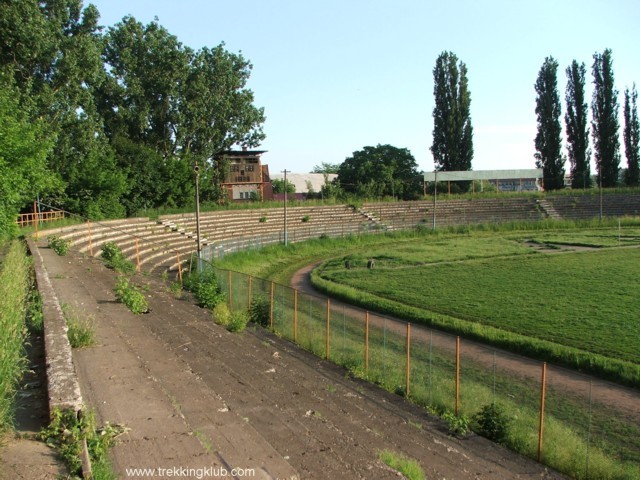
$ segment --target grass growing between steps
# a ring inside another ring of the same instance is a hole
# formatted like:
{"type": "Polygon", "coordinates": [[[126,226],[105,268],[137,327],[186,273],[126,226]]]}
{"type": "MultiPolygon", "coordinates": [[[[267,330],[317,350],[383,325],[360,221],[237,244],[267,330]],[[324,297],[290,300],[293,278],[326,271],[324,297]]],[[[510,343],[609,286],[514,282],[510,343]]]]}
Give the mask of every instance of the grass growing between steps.
{"type": "Polygon", "coordinates": [[[26,338],[27,332],[25,321],[30,294],[31,282],[30,270],[31,264],[23,241],[15,239],[0,247],[7,250],[0,263],[0,434],[12,428],[14,411],[14,398],[18,384],[27,365],[23,344],[26,338]]]}

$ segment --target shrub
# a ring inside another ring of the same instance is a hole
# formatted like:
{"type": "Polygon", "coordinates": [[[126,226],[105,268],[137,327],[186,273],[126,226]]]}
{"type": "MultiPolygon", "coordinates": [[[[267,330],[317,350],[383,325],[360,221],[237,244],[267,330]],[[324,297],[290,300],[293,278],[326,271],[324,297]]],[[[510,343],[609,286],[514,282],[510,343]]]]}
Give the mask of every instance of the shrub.
{"type": "Polygon", "coordinates": [[[219,325],[227,326],[231,320],[231,313],[228,306],[225,302],[219,302],[213,309],[213,315],[215,323],[219,325]]]}
{"type": "Polygon", "coordinates": [[[101,257],[102,257],[106,266],[120,273],[127,274],[131,274],[135,272],[135,265],[130,261],[125,258],[121,250],[117,244],[113,242],[106,242],[102,247],[101,257]]]}
{"type": "Polygon", "coordinates": [[[132,313],[136,314],[147,313],[149,310],[147,301],[143,294],[134,286],[130,284],[128,279],[125,277],[119,277],[114,290],[117,300],[127,306],[132,313]]]}
{"type": "Polygon", "coordinates": [[[248,314],[244,311],[239,310],[231,313],[231,317],[228,325],[227,326],[227,330],[231,332],[236,332],[243,331],[246,327],[249,320],[248,314]]]}
{"type": "Polygon", "coordinates": [[[67,254],[69,250],[70,246],[70,242],[59,237],[55,235],[48,236],[48,246],[54,250],[58,255],[63,256],[67,254]]]}
{"type": "Polygon", "coordinates": [[[249,315],[249,321],[260,325],[264,327],[268,327],[270,323],[270,301],[268,297],[262,296],[258,296],[251,300],[251,305],[249,315]]]}
{"type": "Polygon", "coordinates": [[[302,217],[302,222],[305,223],[309,222],[310,218],[310,216],[308,215],[306,215],[302,217]]]}
{"type": "Polygon", "coordinates": [[[259,222],[261,223],[265,223],[267,221],[267,217],[266,216],[262,216],[259,218],[259,222]]]}
{"type": "Polygon", "coordinates": [[[447,424],[450,433],[459,436],[464,436],[469,433],[470,429],[471,420],[464,415],[456,415],[452,412],[446,412],[443,416],[443,418],[447,424]]]}
{"type": "Polygon", "coordinates": [[[108,422],[100,429],[96,428],[95,414],[91,412],[83,412],[78,417],[72,409],[55,409],[52,413],[51,423],[38,433],[38,438],[57,450],[74,478],[82,474],[82,440],[86,439],[87,445],[93,468],[97,467],[100,471],[105,470],[104,465],[108,462],[107,455],[108,449],[115,444],[115,438],[128,429],[124,427],[111,426],[108,422]]]}
{"type": "Polygon", "coordinates": [[[477,432],[481,435],[486,437],[491,440],[504,445],[507,442],[511,420],[500,405],[495,403],[491,403],[483,407],[473,418],[477,425],[477,432]]]}
{"type": "Polygon", "coordinates": [[[194,296],[199,306],[212,310],[215,306],[224,301],[225,297],[220,288],[214,270],[208,269],[201,272],[196,271],[189,273],[185,281],[185,286],[194,296]]]}

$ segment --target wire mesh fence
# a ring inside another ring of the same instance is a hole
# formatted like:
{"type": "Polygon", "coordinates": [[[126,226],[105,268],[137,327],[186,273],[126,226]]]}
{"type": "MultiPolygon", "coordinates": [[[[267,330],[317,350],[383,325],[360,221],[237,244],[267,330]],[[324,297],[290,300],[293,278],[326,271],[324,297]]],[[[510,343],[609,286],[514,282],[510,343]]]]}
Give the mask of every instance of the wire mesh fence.
{"type": "Polygon", "coordinates": [[[418,325],[408,325],[404,322],[248,275],[210,267],[215,269],[221,291],[225,293],[231,309],[249,310],[266,307],[268,318],[267,327],[282,337],[317,355],[347,368],[352,375],[366,379],[438,414],[453,414],[481,426],[488,407],[496,404],[508,422],[506,435],[495,439],[517,451],[580,479],[611,478],[640,478],[640,413],[636,395],[630,391],[626,409],[607,401],[607,382],[595,382],[585,376],[517,356],[418,325]]]}

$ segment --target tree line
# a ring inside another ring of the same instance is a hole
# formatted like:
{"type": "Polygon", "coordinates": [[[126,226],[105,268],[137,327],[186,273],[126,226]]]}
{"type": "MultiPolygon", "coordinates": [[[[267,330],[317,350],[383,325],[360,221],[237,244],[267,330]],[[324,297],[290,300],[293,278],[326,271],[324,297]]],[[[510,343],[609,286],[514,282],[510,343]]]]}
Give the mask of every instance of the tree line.
{"type": "MultiPolygon", "coordinates": [[[[593,80],[593,94],[591,102],[591,123],[588,119],[589,110],[585,96],[586,65],[575,60],[566,69],[567,83],[565,97],[567,111],[564,116],[567,139],[567,154],[570,164],[571,188],[588,188],[592,186],[590,167],[591,149],[589,145],[590,133],[593,141],[593,154],[596,167],[596,181],[600,187],[614,187],[622,181],[627,186],[639,186],[640,128],[637,111],[637,94],[635,82],[631,89],[625,87],[623,111],[624,122],[623,134],[627,167],[621,180],[620,175],[620,158],[618,89],[615,89],[612,52],[609,48],[600,53],[596,52],[593,56],[592,72],[593,80]]],[[[546,58],[539,72],[535,87],[537,95],[536,108],[538,131],[535,138],[536,166],[543,169],[545,189],[564,188],[565,164],[566,157],[562,153],[562,128],[561,123],[562,109],[557,87],[558,62],[551,56],[546,58]]]]}
{"type": "MultiPolygon", "coordinates": [[[[10,230],[17,213],[38,196],[44,203],[95,219],[136,215],[154,207],[187,207],[194,202],[194,166],[198,164],[202,201],[222,200],[221,172],[213,160],[216,154],[234,146],[257,147],[264,139],[265,110],[254,105],[253,92],[246,87],[253,65],[240,54],[227,51],[224,44],[195,50],[186,46],[155,20],[145,25],[128,15],[111,27],[101,27],[96,6],[83,6],[82,0],[0,0],[0,234],[10,230]]],[[[594,54],[593,72],[594,82],[590,125],[585,91],[586,66],[575,61],[567,69],[565,128],[573,187],[590,187],[590,133],[599,182],[604,187],[616,185],[619,176],[618,93],[614,86],[611,50],[594,54]]],[[[471,97],[466,66],[452,51],[439,54],[433,70],[434,124],[431,150],[437,171],[470,170],[474,154],[471,97]]],[[[422,196],[421,173],[410,150],[389,145],[366,146],[339,164],[323,164],[316,171],[339,174],[337,183],[325,185],[321,194],[324,198],[342,195],[412,199],[422,196]]],[[[547,56],[536,81],[538,132],[534,141],[536,165],[544,170],[545,189],[563,188],[565,157],[562,153],[561,103],[557,90],[557,61],[547,56]]],[[[627,185],[638,185],[639,134],[636,85],[624,91],[624,142],[628,165],[623,179],[627,185]]],[[[470,186],[462,183],[455,187],[464,191],[470,186]]]]}
{"type": "Polygon", "coordinates": [[[235,145],[255,147],[264,139],[264,110],[255,106],[253,93],[246,86],[253,66],[242,55],[226,51],[224,44],[195,50],[185,46],[156,20],[145,25],[129,15],[108,29],[99,25],[99,13],[95,5],[83,6],[82,0],[0,0],[0,178],[0,233],[10,228],[19,210],[38,194],[45,203],[96,219],[132,215],[145,209],[165,206],[182,207],[194,202],[194,165],[198,163],[204,200],[216,200],[221,194],[216,177],[220,172],[212,162],[214,155],[235,145]]]}
{"type": "MultiPolygon", "coordinates": [[[[614,187],[621,182],[628,186],[638,186],[640,182],[640,129],[637,110],[637,92],[635,84],[624,91],[623,116],[624,120],[623,135],[627,166],[621,179],[618,111],[618,93],[614,84],[612,53],[609,48],[602,53],[594,53],[592,69],[594,90],[591,105],[591,122],[588,121],[589,109],[585,95],[586,67],[575,60],[566,70],[567,82],[565,97],[566,111],[564,118],[567,142],[567,155],[562,154],[562,107],[557,85],[558,62],[552,57],[546,57],[535,82],[536,100],[537,134],[534,140],[536,168],[542,168],[545,191],[565,188],[565,162],[570,161],[571,188],[588,188],[592,187],[590,133],[593,140],[593,153],[597,171],[596,182],[601,187],[614,187]]],[[[470,110],[471,100],[466,66],[453,52],[445,51],[440,54],[433,69],[434,93],[432,153],[436,171],[464,171],[472,169],[473,150],[473,129],[470,110]]],[[[339,174],[336,182],[347,192],[357,195],[370,197],[391,196],[407,199],[414,198],[421,194],[421,186],[415,180],[419,175],[414,158],[408,150],[385,145],[379,145],[356,152],[339,165],[326,165],[339,174]]],[[[455,191],[468,191],[471,182],[456,182],[455,191]]]]}

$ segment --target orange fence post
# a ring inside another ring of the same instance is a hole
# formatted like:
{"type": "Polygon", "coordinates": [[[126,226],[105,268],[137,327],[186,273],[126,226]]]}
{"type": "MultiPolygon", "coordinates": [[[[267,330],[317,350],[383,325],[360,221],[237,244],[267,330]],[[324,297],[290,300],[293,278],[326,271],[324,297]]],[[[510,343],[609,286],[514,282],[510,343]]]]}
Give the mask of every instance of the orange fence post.
{"type": "Polygon", "coordinates": [[[538,462],[541,462],[544,428],[544,415],[545,407],[546,385],[546,374],[547,366],[546,362],[543,362],[541,384],[541,396],[540,407],[539,428],[538,451],[538,462]]]}
{"type": "Polygon", "coordinates": [[[410,389],[411,383],[411,323],[407,322],[407,390],[405,393],[405,398],[409,398],[410,389]]]}
{"type": "Polygon", "coordinates": [[[297,343],[298,339],[298,290],[294,288],[294,342],[297,343]]]}
{"type": "Polygon", "coordinates": [[[35,239],[38,240],[38,221],[37,206],[35,201],[34,203],[34,216],[35,234],[35,239]]]}
{"type": "Polygon", "coordinates": [[[369,365],[369,313],[367,310],[365,313],[365,371],[368,371],[369,365]]]}
{"type": "Polygon", "coordinates": [[[273,313],[274,307],[273,309],[274,303],[274,293],[275,285],[273,281],[271,282],[270,293],[270,328],[273,329],[273,313]]]}
{"type": "Polygon", "coordinates": [[[330,300],[331,299],[327,298],[326,305],[326,352],[325,350],[326,355],[325,356],[328,361],[330,358],[330,300]]]}
{"type": "Polygon", "coordinates": [[[178,265],[178,269],[179,279],[182,286],[183,281],[182,270],[179,252],[176,251],[178,265]]]}
{"type": "Polygon", "coordinates": [[[137,272],[140,273],[140,267],[139,248],[139,241],[136,237],[136,256],[137,268],[137,272]]]}
{"type": "Polygon", "coordinates": [[[248,277],[248,298],[247,309],[249,312],[251,308],[252,292],[252,277],[250,274],[248,277]]]}
{"type": "Polygon", "coordinates": [[[407,331],[406,335],[407,339],[406,348],[406,353],[407,357],[406,360],[406,392],[405,397],[409,399],[410,391],[410,364],[411,352],[410,354],[411,348],[411,326],[409,322],[407,322],[407,331]]]}
{"type": "Polygon", "coordinates": [[[87,221],[88,229],[89,242],[89,246],[90,256],[93,257],[93,248],[91,230],[91,222],[89,221],[87,221]]]}
{"type": "Polygon", "coordinates": [[[459,412],[459,404],[460,382],[460,338],[458,335],[456,338],[456,368],[455,391],[455,415],[458,416],[459,412]]]}

